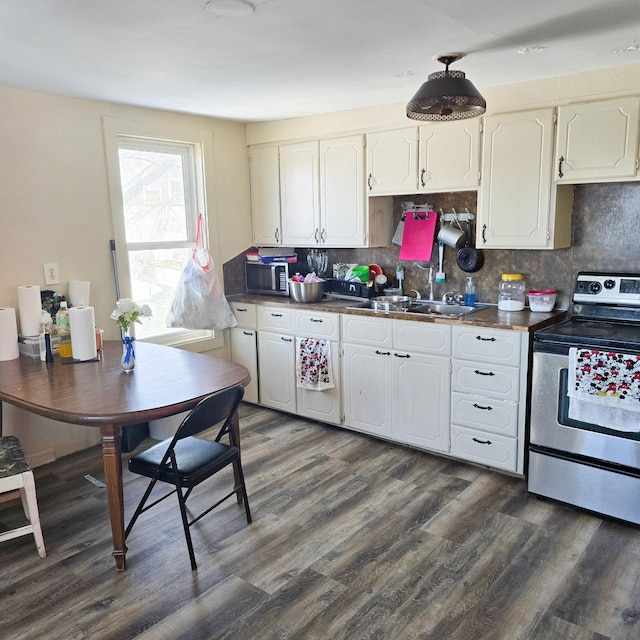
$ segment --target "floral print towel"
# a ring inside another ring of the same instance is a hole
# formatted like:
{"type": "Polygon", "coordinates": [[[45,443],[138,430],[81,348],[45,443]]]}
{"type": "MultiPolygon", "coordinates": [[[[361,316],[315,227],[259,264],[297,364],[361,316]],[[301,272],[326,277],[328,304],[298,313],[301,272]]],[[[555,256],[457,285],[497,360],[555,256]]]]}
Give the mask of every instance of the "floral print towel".
{"type": "Polygon", "coordinates": [[[569,375],[568,395],[573,398],[589,402],[594,402],[631,411],[640,411],[640,355],[597,350],[584,348],[571,348],[569,354],[570,362],[568,371],[569,375]]]}
{"type": "Polygon", "coordinates": [[[296,375],[298,387],[318,391],[335,387],[332,372],[331,361],[330,342],[325,340],[310,338],[303,338],[297,337],[296,342],[296,375]]]}

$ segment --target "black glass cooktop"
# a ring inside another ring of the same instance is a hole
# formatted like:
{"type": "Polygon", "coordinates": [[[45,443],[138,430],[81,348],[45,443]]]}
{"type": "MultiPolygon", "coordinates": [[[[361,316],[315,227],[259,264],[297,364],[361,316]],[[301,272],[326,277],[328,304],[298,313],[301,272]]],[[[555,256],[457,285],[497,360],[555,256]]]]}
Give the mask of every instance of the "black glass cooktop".
{"type": "Polygon", "coordinates": [[[537,331],[534,338],[536,342],[541,343],[567,344],[573,346],[585,346],[605,348],[626,349],[636,352],[640,350],[640,324],[602,321],[584,320],[573,318],[537,331]]]}

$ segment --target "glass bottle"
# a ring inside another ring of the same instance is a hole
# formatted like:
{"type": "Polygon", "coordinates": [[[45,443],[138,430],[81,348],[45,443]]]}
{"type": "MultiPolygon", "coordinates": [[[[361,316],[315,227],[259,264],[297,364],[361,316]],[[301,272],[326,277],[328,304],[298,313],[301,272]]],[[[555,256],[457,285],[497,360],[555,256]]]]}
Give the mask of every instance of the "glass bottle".
{"type": "Polygon", "coordinates": [[[66,301],[61,301],[59,310],[56,314],[56,324],[58,329],[59,339],[58,348],[59,356],[62,358],[72,358],[72,349],[70,327],[69,314],[66,301]]]}
{"type": "Polygon", "coordinates": [[[525,282],[521,274],[508,274],[504,273],[499,284],[498,309],[505,311],[520,311],[524,309],[525,303],[525,282]]]}

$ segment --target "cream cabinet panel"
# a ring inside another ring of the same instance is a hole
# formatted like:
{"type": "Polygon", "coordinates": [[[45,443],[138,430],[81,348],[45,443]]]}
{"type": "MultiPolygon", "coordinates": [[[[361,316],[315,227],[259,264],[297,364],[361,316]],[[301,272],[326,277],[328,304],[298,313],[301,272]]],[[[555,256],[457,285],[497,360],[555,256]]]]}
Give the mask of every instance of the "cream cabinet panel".
{"type": "Polygon", "coordinates": [[[260,400],[261,404],[276,409],[292,413],[296,413],[296,392],[295,369],[295,337],[288,335],[258,331],[258,360],[260,400]]]}
{"type": "Polygon", "coordinates": [[[231,309],[238,323],[238,327],[244,328],[257,329],[257,305],[250,303],[230,302],[231,309]]]}
{"type": "Polygon", "coordinates": [[[319,312],[308,310],[296,310],[296,327],[295,331],[297,336],[315,338],[335,341],[339,341],[340,331],[340,318],[339,314],[333,313],[319,312]]]}
{"type": "Polygon", "coordinates": [[[280,184],[282,231],[282,243],[288,246],[313,246],[320,240],[319,215],[320,211],[319,196],[319,149],[317,141],[301,143],[280,146],[280,184]]]}
{"type": "Polygon", "coordinates": [[[476,245],[480,248],[549,249],[570,245],[571,207],[571,192],[558,193],[552,179],[553,142],[554,138],[554,110],[548,109],[496,115],[484,118],[482,161],[482,178],[478,199],[477,238],[476,245]]]}
{"type": "Polygon", "coordinates": [[[418,189],[422,192],[437,192],[477,189],[479,182],[480,147],[480,118],[465,120],[430,124],[419,127],[419,164],[418,189]]]}
{"type": "Polygon", "coordinates": [[[243,400],[253,403],[259,403],[258,384],[257,349],[257,334],[256,329],[235,327],[230,329],[231,360],[245,366],[249,371],[251,379],[247,386],[246,385],[243,400]]]}
{"type": "Polygon", "coordinates": [[[412,321],[393,320],[393,344],[394,348],[412,351],[420,351],[429,353],[435,355],[440,355],[448,357],[451,355],[451,325],[425,323],[412,321]]]}
{"type": "Polygon", "coordinates": [[[517,457],[518,441],[513,438],[509,438],[494,434],[489,434],[454,425],[451,429],[451,454],[456,457],[499,468],[510,471],[516,471],[517,457]]]}
{"type": "Polygon", "coordinates": [[[386,437],[391,437],[392,405],[392,396],[391,389],[393,364],[391,350],[353,344],[343,344],[343,397],[345,420],[345,426],[374,435],[386,437]]]}
{"type": "Polygon", "coordinates": [[[638,145],[638,131],[640,112],[640,97],[622,97],[611,100],[562,106],[558,110],[558,123],[556,153],[555,178],[556,182],[588,182],[635,178],[637,169],[638,145]]]}
{"type": "Polygon", "coordinates": [[[392,422],[392,437],[394,441],[411,444],[431,450],[445,452],[449,452],[450,396],[450,371],[449,358],[433,356],[419,353],[393,351],[392,422]]]}
{"type": "Polygon", "coordinates": [[[249,152],[253,240],[255,245],[264,246],[276,246],[281,244],[282,237],[280,209],[279,149],[277,146],[251,148],[249,152]]]}
{"type": "Polygon", "coordinates": [[[365,245],[366,240],[365,217],[364,152],[364,139],[362,135],[320,141],[320,203],[319,244],[335,247],[360,247],[365,245]]]}
{"type": "Polygon", "coordinates": [[[375,318],[346,314],[341,316],[342,341],[373,346],[387,349],[391,347],[393,343],[393,323],[387,319],[381,318],[375,318]]]}
{"type": "Polygon", "coordinates": [[[374,132],[367,134],[367,194],[374,195],[413,194],[417,189],[418,127],[400,129],[381,132],[374,132]]]}
{"type": "Polygon", "coordinates": [[[292,308],[258,306],[257,315],[257,328],[262,331],[270,331],[283,332],[293,334],[296,322],[296,311],[292,308]]]}
{"type": "Polygon", "coordinates": [[[337,425],[341,424],[341,372],[339,350],[339,344],[335,342],[330,342],[332,376],[336,387],[319,391],[297,388],[297,414],[306,417],[328,423],[337,425]]]}
{"type": "Polygon", "coordinates": [[[454,392],[452,396],[451,414],[453,423],[511,437],[517,437],[518,417],[518,403],[510,401],[503,401],[490,398],[454,392]]]}
{"type": "Polygon", "coordinates": [[[470,360],[480,360],[485,363],[494,363],[519,367],[521,362],[522,342],[522,333],[517,331],[481,327],[455,326],[453,330],[453,357],[470,360]]]}
{"type": "Polygon", "coordinates": [[[483,395],[505,400],[519,401],[519,372],[517,368],[478,362],[457,360],[453,359],[452,379],[453,389],[460,392],[483,395]]]}

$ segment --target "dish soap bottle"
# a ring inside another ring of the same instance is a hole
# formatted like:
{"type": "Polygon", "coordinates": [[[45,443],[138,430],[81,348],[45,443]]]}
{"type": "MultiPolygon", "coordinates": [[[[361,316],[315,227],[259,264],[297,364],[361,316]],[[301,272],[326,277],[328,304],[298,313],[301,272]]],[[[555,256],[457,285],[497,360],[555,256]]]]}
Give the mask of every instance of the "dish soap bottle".
{"type": "Polygon", "coordinates": [[[475,287],[472,280],[472,276],[468,276],[467,281],[466,290],[464,294],[464,305],[469,306],[475,306],[475,287]]]}
{"type": "Polygon", "coordinates": [[[66,301],[61,301],[59,310],[56,314],[56,325],[58,329],[59,338],[58,351],[61,358],[72,358],[72,350],[70,328],[69,313],[66,301]]]}

